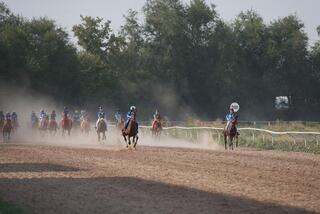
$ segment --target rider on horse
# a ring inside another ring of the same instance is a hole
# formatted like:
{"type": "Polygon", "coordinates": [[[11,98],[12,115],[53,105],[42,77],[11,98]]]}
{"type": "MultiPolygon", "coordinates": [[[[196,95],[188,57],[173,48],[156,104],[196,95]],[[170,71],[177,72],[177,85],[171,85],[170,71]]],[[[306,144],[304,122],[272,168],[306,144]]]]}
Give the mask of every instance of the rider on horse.
{"type": "Polygon", "coordinates": [[[98,107],[98,112],[97,113],[98,119],[100,115],[103,114],[105,118],[106,116],[106,112],[104,112],[104,111],[101,105],[98,107]]]}
{"type": "Polygon", "coordinates": [[[50,119],[52,120],[56,120],[56,113],[54,109],[50,115],[50,119]]]}
{"type": "Polygon", "coordinates": [[[11,116],[13,121],[17,121],[18,120],[18,116],[16,112],[13,112],[11,116]]]}
{"type": "Polygon", "coordinates": [[[8,112],[6,112],[5,119],[7,120],[11,120],[11,114],[8,112]]]}
{"type": "Polygon", "coordinates": [[[115,116],[115,120],[116,119],[118,123],[120,123],[122,119],[122,113],[121,115],[120,110],[117,110],[114,116],[115,116]]]}
{"type": "Polygon", "coordinates": [[[88,116],[86,110],[81,110],[80,113],[81,116],[80,117],[81,120],[89,119],[87,118],[88,116]]]}
{"type": "Polygon", "coordinates": [[[104,113],[100,113],[98,119],[96,123],[96,126],[95,127],[97,128],[100,121],[102,120],[106,123],[104,124],[107,125],[107,120],[105,118],[105,114],[104,113]]]}
{"type": "Polygon", "coordinates": [[[45,118],[46,114],[44,110],[42,109],[40,110],[39,119],[41,120],[45,118]]]}
{"type": "Polygon", "coordinates": [[[230,123],[233,122],[234,122],[235,128],[235,132],[239,135],[237,131],[236,124],[237,124],[238,116],[235,112],[233,108],[231,107],[230,106],[230,111],[225,117],[225,118],[227,122],[227,123],[225,127],[225,131],[226,130],[230,123]]]}
{"type": "Polygon", "coordinates": [[[133,115],[135,114],[136,116],[136,107],[135,106],[131,106],[130,109],[131,110],[127,112],[127,121],[126,121],[124,129],[126,130],[129,124],[130,120],[131,120],[133,115]]]}
{"type": "Polygon", "coordinates": [[[152,124],[152,128],[155,128],[155,126],[157,122],[160,123],[160,127],[161,125],[161,116],[159,111],[158,110],[157,108],[154,115],[153,114],[153,119],[154,119],[152,124]]]}
{"type": "Polygon", "coordinates": [[[31,122],[35,122],[37,119],[37,117],[34,111],[32,111],[31,114],[31,122]]]}
{"type": "Polygon", "coordinates": [[[80,120],[81,115],[79,111],[77,110],[75,110],[73,116],[73,120],[76,122],[80,120]]]}

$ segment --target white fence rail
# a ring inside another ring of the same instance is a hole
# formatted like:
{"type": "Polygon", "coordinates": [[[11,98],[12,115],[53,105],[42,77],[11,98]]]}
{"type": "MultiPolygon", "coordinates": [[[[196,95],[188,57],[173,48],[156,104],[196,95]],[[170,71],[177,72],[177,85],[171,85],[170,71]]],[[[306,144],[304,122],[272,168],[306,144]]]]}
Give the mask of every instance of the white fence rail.
{"type": "MultiPolygon", "coordinates": [[[[247,127],[248,128],[238,128],[240,135],[239,140],[245,142],[251,141],[251,143],[262,142],[269,142],[273,145],[275,143],[292,143],[294,144],[303,143],[306,148],[311,144],[313,145],[320,146],[320,132],[310,132],[290,131],[280,132],[263,129],[247,127]]],[[[163,127],[163,133],[164,135],[173,137],[178,138],[182,138],[189,141],[195,142],[195,143],[203,139],[204,135],[208,141],[223,142],[223,128],[211,127],[189,127],[173,126],[171,127],[163,127]]],[[[146,133],[150,134],[151,130],[151,126],[140,126],[142,133],[146,133]]]]}

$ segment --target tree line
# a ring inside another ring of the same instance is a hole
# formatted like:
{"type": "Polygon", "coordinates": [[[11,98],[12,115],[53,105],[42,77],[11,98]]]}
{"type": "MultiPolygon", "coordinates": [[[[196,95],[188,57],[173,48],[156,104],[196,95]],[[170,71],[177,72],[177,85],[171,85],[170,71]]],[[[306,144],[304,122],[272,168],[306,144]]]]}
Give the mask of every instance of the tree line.
{"type": "Polygon", "coordinates": [[[0,3],[0,82],[18,86],[24,85],[30,89],[50,96],[59,101],[72,106],[95,106],[102,104],[114,110],[119,109],[125,111],[131,105],[137,105],[140,118],[149,118],[156,108],[172,119],[181,119],[188,115],[204,119],[222,118],[231,102],[237,101],[241,107],[241,119],[261,119],[268,120],[280,118],[296,120],[315,120],[320,118],[320,40],[310,47],[303,23],[296,15],[289,15],[266,24],[258,13],[252,10],[242,12],[231,22],[223,21],[213,4],[209,5],[203,0],[192,0],[187,4],[177,0],[147,0],[143,8],[144,22],[139,22],[137,11],[129,10],[124,17],[124,22],[119,31],[111,29],[110,22],[99,17],[81,16],[81,22],[71,28],[78,43],[73,44],[66,30],[56,24],[54,20],[46,18],[35,18],[30,20],[12,13],[4,3],[0,3]],[[276,111],[274,105],[275,96],[287,96],[291,98],[290,111],[276,111]]]}

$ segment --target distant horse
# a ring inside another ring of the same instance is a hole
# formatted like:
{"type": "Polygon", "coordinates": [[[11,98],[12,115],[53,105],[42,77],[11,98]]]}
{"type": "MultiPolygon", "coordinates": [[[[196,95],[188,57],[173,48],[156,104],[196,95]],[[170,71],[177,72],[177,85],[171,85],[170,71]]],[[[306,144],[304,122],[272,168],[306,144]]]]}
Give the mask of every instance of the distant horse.
{"type": "Polygon", "coordinates": [[[117,120],[116,126],[117,130],[122,131],[122,130],[124,126],[125,121],[124,120],[121,116],[120,120],[117,120]]]}
{"type": "Polygon", "coordinates": [[[49,122],[49,131],[50,135],[55,135],[57,131],[58,127],[58,125],[55,119],[51,118],[49,122]]]}
{"type": "Polygon", "coordinates": [[[162,129],[162,125],[160,120],[155,120],[153,123],[152,132],[152,136],[154,136],[156,138],[160,138],[161,133],[162,129]]]}
{"type": "Polygon", "coordinates": [[[6,120],[3,126],[2,130],[3,138],[4,142],[9,142],[11,136],[11,132],[13,129],[14,128],[12,123],[11,119],[6,119],[6,120]]]}
{"type": "Polygon", "coordinates": [[[227,149],[227,143],[230,150],[230,147],[233,151],[233,140],[235,137],[236,141],[236,148],[238,145],[238,136],[237,132],[236,125],[237,120],[235,119],[227,123],[227,125],[224,131],[224,137],[225,145],[225,149],[227,149]],[[229,145],[228,143],[229,140],[229,145]]]}
{"type": "Polygon", "coordinates": [[[0,130],[2,130],[4,126],[5,122],[5,120],[4,119],[0,119],[0,130]]]}
{"type": "Polygon", "coordinates": [[[81,122],[80,126],[82,134],[83,133],[84,133],[88,135],[91,129],[90,127],[90,123],[88,119],[84,118],[86,119],[82,119],[81,122]]]}
{"type": "Polygon", "coordinates": [[[96,129],[98,137],[98,141],[100,141],[101,139],[101,132],[102,134],[102,140],[107,140],[106,139],[106,137],[105,133],[107,130],[107,125],[104,119],[103,118],[99,118],[96,129]]]}
{"type": "Polygon", "coordinates": [[[31,125],[32,131],[35,131],[39,129],[39,121],[38,117],[33,117],[35,118],[31,121],[31,125]]]}
{"type": "Polygon", "coordinates": [[[137,134],[138,134],[138,123],[136,121],[136,113],[133,113],[128,124],[128,125],[127,129],[122,128],[122,134],[126,143],[126,146],[128,149],[131,144],[131,139],[132,137],[133,148],[136,149],[136,146],[139,138],[137,134]]]}
{"type": "Polygon", "coordinates": [[[45,116],[41,118],[39,122],[39,130],[42,137],[44,137],[46,135],[49,125],[49,116],[45,116]]]}
{"type": "Polygon", "coordinates": [[[62,136],[65,136],[65,132],[67,132],[70,137],[70,135],[72,127],[72,121],[70,117],[66,114],[64,114],[62,119],[61,122],[62,136]]]}

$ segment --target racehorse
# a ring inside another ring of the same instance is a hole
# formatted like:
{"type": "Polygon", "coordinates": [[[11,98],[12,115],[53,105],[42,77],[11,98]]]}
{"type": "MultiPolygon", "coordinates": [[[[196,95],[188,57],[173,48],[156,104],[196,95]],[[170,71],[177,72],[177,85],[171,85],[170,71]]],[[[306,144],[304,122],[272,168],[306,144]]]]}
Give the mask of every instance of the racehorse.
{"type": "Polygon", "coordinates": [[[11,132],[13,129],[13,125],[11,119],[6,119],[6,120],[3,126],[2,130],[3,138],[4,142],[9,142],[11,136],[11,132]]]}
{"type": "Polygon", "coordinates": [[[152,136],[154,136],[156,138],[160,138],[160,136],[162,129],[162,125],[160,120],[155,120],[153,123],[152,132],[152,136]]]}
{"type": "Polygon", "coordinates": [[[55,135],[58,128],[58,125],[55,119],[51,118],[49,122],[49,132],[51,135],[55,135]]]}
{"type": "Polygon", "coordinates": [[[39,130],[42,137],[44,137],[44,136],[46,133],[48,129],[49,123],[49,116],[45,116],[41,118],[39,122],[39,130]]]}
{"type": "Polygon", "coordinates": [[[32,131],[38,130],[39,126],[39,121],[38,117],[34,117],[34,118],[31,122],[32,131]]]}
{"type": "Polygon", "coordinates": [[[237,120],[235,119],[233,120],[228,122],[226,127],[224,131],[224,137],[225,145],[225,149],[227,149],[227,144],[229,139],[229,143],[228,146],[230,150],[230,147],[233,151],[233,139],[236,138],[236,148],[238,145],[238,135],[236,127],[236,124],[237,120]]]}
{"type": "Polygon", "coordinates": [[[67,131],[69,136],[70,136],[71,131],[72,127],[72,121],[70,117],[66,114],[64,114],[62,119],[61,122],[62,136],[64,136],[66,131],[67,131]]]}
{"type": "Polygon", "coordinates": [[[123,131],[122,130],[124,126],[125,121],[124,120],[121,116],[120,120],[117,120],[116,127],[119,131],[123,131]]]}
{"type": "Polygon", "coordinates": [[[126,146],[128,149],[131,144],[131,139],[132,137],[133,148],[136,149],[136,146],[139,138],[138,135],[138,123],[136,121],[136,113],[133,113],[128,124],[127,129],[122,128],[122,134],[126,143],[126,146]]]}
{"type": "Polygon", "coordinates": [[[104,119],[103,118],[99,118],[99,121],[98,121],[96,129],[98,137],[98,141],[100,141],[101,137],[101,132],[103,136],[102,135],[102,140],[106,140],[106,136],[105,133],[107,130],[107,125],[104,119]]]}
{"type": "Polygon", "coordinates": [[[90,124],[88,119],[82,119],[81,122],[80,126],[81,130],[81,132],[86,134],[88,135],[91,129],[90,128],[90,124]]]}
{"type": "Polygon", "coordinates": [[[2,130],[4,126],[5,122],[5,120],[4,119],[0,119],[0,130],[2,130]]]}

